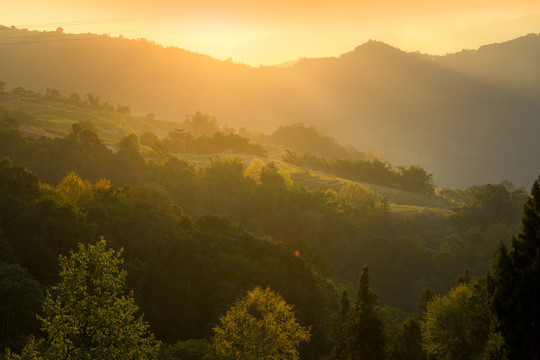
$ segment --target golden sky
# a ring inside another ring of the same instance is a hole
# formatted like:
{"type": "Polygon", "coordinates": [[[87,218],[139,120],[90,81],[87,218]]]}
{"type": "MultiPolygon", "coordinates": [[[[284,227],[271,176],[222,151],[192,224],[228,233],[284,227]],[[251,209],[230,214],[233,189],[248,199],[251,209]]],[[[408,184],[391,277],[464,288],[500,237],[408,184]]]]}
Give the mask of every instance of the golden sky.
{"type": "Polygon", "coordinates": [[[60,26],[68,33],[105,33],[115,36],[121,34],[127,38],[146,38],[167,46],[171,45],[222,59],[231,58],[235,61],[256,66],[278,64],[303,57],[337,56],[352,49],[370,39],[380,40],[405,50],[441,54],[458,51],[463,48],[474,48],[486,43],[509,40],[530,32],[540,32],[540,0],[453,0],[379,0],[375,1],[331,0],[229,0],[199,0],[195,1],[169,0],[46,0],[1,0],[0,24],[8,26],[13,25],[30,29],[53,30],[60,26]]]}

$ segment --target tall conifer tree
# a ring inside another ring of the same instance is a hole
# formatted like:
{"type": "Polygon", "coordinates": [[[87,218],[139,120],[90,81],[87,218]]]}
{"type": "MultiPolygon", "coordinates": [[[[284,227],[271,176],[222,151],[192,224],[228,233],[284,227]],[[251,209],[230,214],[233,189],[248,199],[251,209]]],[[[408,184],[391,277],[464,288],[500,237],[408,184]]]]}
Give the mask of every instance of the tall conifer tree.
{"type": "Polygon", "coordinates": [[[331,357],[331,360],[343,360],[347,359],[347,348],[346,325],[350,309],[350,304],[347,289],[345,289],[342,294],[341,301],[340,309],[335,321],[334,328],[335,345],[334,346],[331,357]]]}
{"type": "Polygon", "coordinates": [[[347,323],[347,351],[348,355],[347,359],[354,360],[377,360],[385,358],[386,338],[384,323],[377,306],[377,295],[370,289],[368,267],[364,264],[359,278],[357,299],[350,313],[349,319],[347,323]]]}
{"type": "Polygon", "coordinates": [[[491,308],[497,319],[497,327],[503,337],[509,359],[539,359],[540,355],[540,234],[540,177],[532,186],[531,195],[525,205],[521,231],[519,235],[513,238],[511,247],[509,251],[503,243],[498,251],[497,256],[488,279],[488,288],[491,300],[491,308]]]}

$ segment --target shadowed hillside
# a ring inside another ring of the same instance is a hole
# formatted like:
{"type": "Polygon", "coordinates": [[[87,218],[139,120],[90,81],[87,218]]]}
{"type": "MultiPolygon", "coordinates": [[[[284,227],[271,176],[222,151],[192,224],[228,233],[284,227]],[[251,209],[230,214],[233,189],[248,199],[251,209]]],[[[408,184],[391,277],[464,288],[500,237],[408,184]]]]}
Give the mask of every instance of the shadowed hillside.
{"type": "Polygon", "coordinates": [[[538,105],[523,99],[503,89],[499,89],[464,75],[443,68],[427,57],[403,52],[379,42],[370,42],[338,58],[303,60],[289,71],[294,84],[308,83],[320,92],[313,97],[327,100],[318,104],[319,116],[314,115],[313,119],[321,124],[327,121],[336,125],[331,131],[345,141],[355,144],[400,163],[419,163],[439,176],[436,182],[462,186],[470,182],[488,182],[511,173],[523,182],[533,178],[535,169],[523,169],[522,163],[527,163],[532,168],[534,158],[527,156],[532,147],[538,155],[535,138],[529,131],[537,126],[535,122],[540,112],[538,105]]]}
{"type": "MultiPolygon", "coordinates": [[[[270,132],[280,125],[300,122],[325,128],[340,141],[377,154],[399,164],[419,164],[436,175],[435,182],[443,186],[463,187],[476,183],[497,182],[506,178],[528,187],[538,172],[540,147],[536,139],[540,106],[534,95],[540,87],[534,77],[519,77],[505,65],[504,56],[512,57],[512,41],[499,51],[499,59],[492,72],[476,70],[472,64],[486,49],[439,58],[404,52],[379,42],[369,42],[338,58],[304,59],[287,68],[262,67],[256,68],[217,60],[176,48],[165,48],[143,40],[126,40],[103,36],[32,32],[4,28],[0,31],[2,55],[0,59],[0,78],[11,87],[19,86],[40,91],[52,86],[65,95],[75,91],[81,94],[96,93],[112,104],[132,104],[132,111],[143,115],[149,113],[173,120],[182,120],[186,114],[200,110],[214,115],[228,125],[270,132]],[[508,75],[498,75],[502,82],[493,77],[501,72],[508,75]],[[524,90],[532,97],[522,96],[524,90]]],[[[529,45],[520,46],[522,57],[534,56],[534,48],[540,41],[537,36],[528,36],[529,45]]]]}
{"type": "Polygon", "coordinates": [[[510,90],[521,96],[538,102],[540,98],[540,47],[540,34],[531,34],[508,42],[483,46],[477,50],[468,50],[438,58],[437,63],[476,79],[483,81],[489,84],[510,90]]]}

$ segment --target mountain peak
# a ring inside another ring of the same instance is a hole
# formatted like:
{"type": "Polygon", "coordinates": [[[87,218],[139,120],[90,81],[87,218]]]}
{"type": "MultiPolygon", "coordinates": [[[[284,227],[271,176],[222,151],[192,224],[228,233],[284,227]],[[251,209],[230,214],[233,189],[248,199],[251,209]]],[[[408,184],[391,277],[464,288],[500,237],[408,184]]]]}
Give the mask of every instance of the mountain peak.
{"type": "Polygon", "coordinates": [[[401,50],[385,43],[380,41],[374,40],[370,40],[363,44],[356,47],[353,51],[342,54],[339,58],[342,59],[374,58],[381,58],[394,57],[399,54],[403,54],[405,53],[401,50]]]}
{"type": "Polygon", "coordinates": [[[397,49],[381,41],[370,39],[370,40],[356,47],[354,51],[360,51],[364,49],[397,49]]]}

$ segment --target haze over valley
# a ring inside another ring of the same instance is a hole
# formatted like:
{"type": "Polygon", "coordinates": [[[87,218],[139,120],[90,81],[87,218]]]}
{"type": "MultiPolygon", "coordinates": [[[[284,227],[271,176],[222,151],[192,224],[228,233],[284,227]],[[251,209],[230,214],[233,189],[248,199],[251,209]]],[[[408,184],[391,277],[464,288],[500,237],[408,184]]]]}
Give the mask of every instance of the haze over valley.
{"type": "Polygon", "coordinates": [[[0,9],[0,67],[0,360],[499,360],[540,359],[540,140],[540,4],[539,0],[411,1],[289,0],[256,1],[238,0],[95,0],[89,3],[69,0],[5,0],[0,9]]]}
{"type": "Polygon", "coordinates": [[[142,40],[131,40],[88,34],[79,35],[21,30],[3,27],[0,33],[2,56],[0,60],[0,77],[11,87],[19,86],[37,91],[53,88],[63,93],[98,94],[111,104],[130,104],[132,111],[141,115],[152,113],[163,119],[182,121],[187,114],[202,111],[217,117],[220,122],[237,129],[244,128],[271,133],[281,125],[299,123],[320,127],[344,144],[350,144],[400,165],[418,164],[433,172],[436,185],[461,188],[475,184],[508,180],[528,186],[535,179],[540,150],[537,138],[540,108],[540,35],[530,34],[504,43],[485,45],[478,49],[441,56],[405,52],[381,42],[370,41],[338,57],[302,59],[287,67],[253,67],[216,59],[177,48],[167,48],[142,40]]]}

